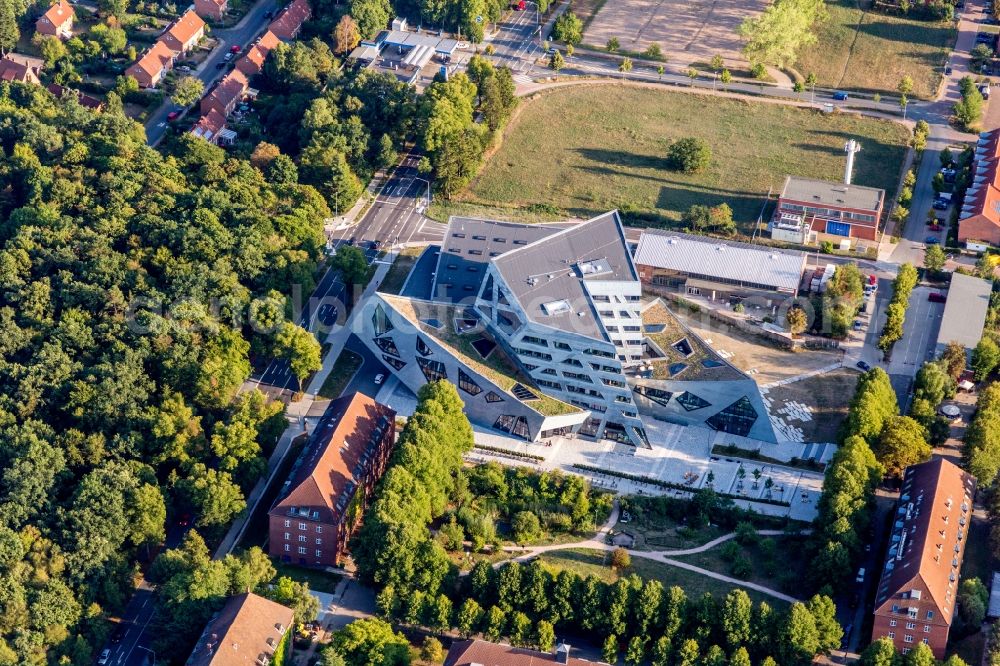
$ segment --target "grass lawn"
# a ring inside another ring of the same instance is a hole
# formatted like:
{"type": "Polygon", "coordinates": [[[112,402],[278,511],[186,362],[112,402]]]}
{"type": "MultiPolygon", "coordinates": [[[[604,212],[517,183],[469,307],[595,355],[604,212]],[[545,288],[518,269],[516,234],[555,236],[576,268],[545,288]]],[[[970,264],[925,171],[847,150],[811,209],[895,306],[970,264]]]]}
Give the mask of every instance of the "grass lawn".
{"type": "MultiPolygon", "coordinates": [[[[620,574],[628,576],[634,573],[644,579],[657,579],[667,586],[676,585],[682,587],[689,599],[694,599],[706,592],[712,593],[719,600],[734,588],[731,584],[669,565],[633,556],[631,566],[620,574]]],[[[541,561],[553,571],[567,569],[583,576],[594,575],[607,582],[614,582],[620,577],[619,573],[612,570],[607,563],[610,553],[585,549],[569,549],[547,553],[541,556],[541,561]]],[[[785,602],[773,597],[748,589],[747,592],[753,601],[767,601],[773,608],[785,607],[785,602]]]]}
{"type": "Polygon", "coordinates": [[[423,247],[407,247],[402,250],[394,261],[389,271],[379,287],[379,291],[392,294],[399,294],[405,283],[407,277],[424,249],[423,247]]]}
{"type": "Polygon", "coordinates": [[[338,398],[360,367],[363,359],[357,354],[345,348],[336,361],[331,371],[317,393],[324,398],[334,399],[338,398]]]}
{"type": "MultiPolygon", "coordinates": [[[[804,559],[793,555],[801,552],[804,545],[804,537],[761,537],[761,539],[770,538],[777,544],[776,555],[773,559],[769,559],[758,545],[747,547],[740,546],[741,551],[751,563],[752,573],[743,579],[795,596],[798,584],[805,576],[806,563],[804,559]]],[[[686,556],[678,556],[676,559],[719,573],[736,577],[731,571],[731,564],[722,558],[722,544],[706,551],[686,556]]]]}
{"type": "Polygon", "coordinates": [[[641,213],[643,226],[675,223],[691,205],[728,203],[745,231],[759,216],[768,188],[779,191],[787,173],[839,181],[844,170],[843,143],[854,137],[865,147],[855,169],[855,183],[886,188],[893,197],[909,131],[897,123],[838,113],[830,114],[790,106],[611,84],[599,84],[556,89],[526,100],[517,119],[508,128],[502,145],[465,192],[456,197],[455,205],[442,204],[431,210],[437,216],[469,211],[470,203],[483,205],[477,213],[531,221],[539,218],[588,217],[616,208],[641,213]],[[689,136],[704,138],[713,149],[712,163],[703,173],[685,174],[668,169],[664,157],[671,142],[689,136]]]}
{"type": "Polygon", "coordinates": [[[277,577],[286,576],[296,581],[309,583],[309,589],[333,594],[341,577],[337,574],[305,567],[300,567],[280,562],[277,558],[272,558],[272,563],[277,571],[277,577]]]}
{"type": "Polygon", "coordinates": [[[801,51],[795,67],[804,77],[811,71],[817,76],[819,85],[845,89],[896,94],[897,86],[903,76],[908,75],[913,79],[915,97],[931,99],[939,83],[945,59],[956,38],[956,32],[951,23],[914,20],[878,12],[867,11],[871,5],[867,0],[830,0],[826,3],[829,19],[817,27],[817,42],[801,51]]]}

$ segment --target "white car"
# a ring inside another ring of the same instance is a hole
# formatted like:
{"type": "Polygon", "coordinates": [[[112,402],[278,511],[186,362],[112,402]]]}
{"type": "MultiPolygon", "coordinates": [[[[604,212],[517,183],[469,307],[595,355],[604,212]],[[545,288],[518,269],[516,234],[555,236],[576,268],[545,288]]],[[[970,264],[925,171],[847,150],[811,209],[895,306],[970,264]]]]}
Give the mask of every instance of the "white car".
{"type": "Polygon", "coordinates": [[[110,659],[110,653],[111,655],[110,649],[104,649],[101,654],[98,660],[98,665],[102,666],[108,664],[110,659]]]}
{"type": "Polygon", "coordinates": [[[374,384],[377,385],[381,385],[385,379],[385,375],[381,373],[375,376],[374,380],[374,384]]]}
{"type": "Polygon", "coordinates": [[[231,61],[235,55],[231,52],[228,53],[226,53],[224,57],[224,61],[227,62],[231,61]]]}

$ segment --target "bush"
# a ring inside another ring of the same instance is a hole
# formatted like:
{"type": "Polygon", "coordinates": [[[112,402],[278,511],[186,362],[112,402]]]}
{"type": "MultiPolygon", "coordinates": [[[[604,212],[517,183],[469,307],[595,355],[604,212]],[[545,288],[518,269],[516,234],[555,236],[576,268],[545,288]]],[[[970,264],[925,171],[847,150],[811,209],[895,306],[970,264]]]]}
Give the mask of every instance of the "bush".
{"type": "Polygon", "coordinates": [[[712,156],[711,148],[704,139],[692,137],[676,140],[668,150],[668,162],[672,168],[687,173],[694,173],[702,171],[709,166],[712,156]]]}
{"type": "Polygon", "coordinates": [[[737,578],[744,579],[749,578],[753,573],[753,567],[747,556],[740,554],[733,562],[730,568],[730,571],[733,576],[737,578]]]}
{"type": "Polygon", "coordinates": [[[520,543],[524,543],[529,542],[539,537],[541,532],[540,522],[536,514],[530,511],[521,511],[514,515],[511,525],[514,541],[520,543]]]}
{"type": "Polygon", "coordinates": [[[613,550],[611,554],[611,567],[619,572],[631,566],[631,557],[627,550],[621,546],[613,550]]]}

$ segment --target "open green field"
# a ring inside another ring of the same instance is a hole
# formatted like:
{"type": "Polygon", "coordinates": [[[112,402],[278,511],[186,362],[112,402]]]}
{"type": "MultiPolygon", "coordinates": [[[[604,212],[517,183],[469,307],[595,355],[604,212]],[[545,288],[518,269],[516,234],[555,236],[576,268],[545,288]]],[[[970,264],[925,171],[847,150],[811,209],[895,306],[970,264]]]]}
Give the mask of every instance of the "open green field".
{"type": "Polygon", "coordinates": [[[940,80],[945,60],[956,39],[956,31],[951,23],[922,21],[866,10],[871,6],[867,0],[827,0],[829,19],[817,27],[817,42],[800,52],[795,68],[805,77],[810,71],[817,76],[819,85],[843,89],[896,94],[897,86],[903,76],[908,75],[913,79],[915,97],[932,98],[940,80]]]}
{"type": "MultiPolygon", "coordinates": [[[[625,576],[635,574],[644,579],[657,579],[666,587],[676,585],[683,588],[689,599],[694,599],[706,592],[712,593],[717,599],[721,599],[736,586],[698,573],[639,557],[632,557],[631,566],[620,573],[625,576]]],[[[551,571],[570,570],[583,576],[594,575],[607,582],[615,582],[619,577],[619,573],[611,569],[607,561],[611,554],[589,549],[569,549],[549,552],[541,556],[541,560],[551,571]]],[[[748,594],[754,602],[766,601],[774,607],[783,607],[785,602],[777,598],[747,588],[748,594]]]]}
{"type": "Polygon", "coordinates": [[[469,187],[452,202],[439,203],[432,213],[440,219],[459,212],[527,221],[592,216],[614,208],[631,213],[645,226],[675,224],[692,204],[729,204],[743,229],[757,219],[769,188],[779,192],[787,174],[840,181],[844,166],[843,146],[848,138],[858,139],[864,148],[855,167],[855,184],[886,188],[893,198],[909,132],[900,124],[845,114],[831,114],[783,105],[612,84],[557,88],[528,100],[506,132],[503,143],[469,187]],[[703,173],[685,174],[669,169],[664,157],[671,142],[689,136],[704,138],[714,152],[710,166],[703,173]]]}

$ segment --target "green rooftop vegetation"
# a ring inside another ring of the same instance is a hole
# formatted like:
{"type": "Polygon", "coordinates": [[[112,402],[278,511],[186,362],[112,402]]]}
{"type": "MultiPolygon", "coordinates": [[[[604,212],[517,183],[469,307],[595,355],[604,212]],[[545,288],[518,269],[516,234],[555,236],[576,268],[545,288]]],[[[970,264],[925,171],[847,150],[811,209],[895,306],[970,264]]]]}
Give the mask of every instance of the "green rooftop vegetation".
{"type": "Polygon", "coordinates": [[[719,358],[716,354],[705,346],[699,338],[682,326],[662,301],[658,300],[642,312],[645,336],[651,341],[666,355],[662,358],[652,360],[653,379],[698,380],[728,380],[741,378],[738,372],[719,358]],[[685,338],[691,349],[691,354],[686,356],[672,345],[685,338]],[[676,363],[684,363],[688,366],[676,374],[670,374],[670,367],[676,363]],[[715,368],[705,367],[703,361],[713,361],[723,364],[715,368]],[[648,328],[653,328],[655,332],[651,332],[648,328]]]}
{"type": "Polygon", "coordinates": [[[480,328],[468,333],[459,333],[456,329],[456,319],[462,319],[465,307],[415,302],[409,299],[387,296],[383,295],[387,302],[423,331],[445,346],[469,368],[488,379],[516,400],[511,391],[516,384],[520,383],[531,388],[538,399],[522,403],[544,416],[555,416],[580,412],[579,408],[546,395],[534,388],[530,379],[523,374],[498,345],[493,350],[487,357],[483,358],[471,343],[481,337],[492,340],[492,336],[480,328]],[[428,324],[425,320],[434,320],[441,325],[440,329],[428,324]]]}

